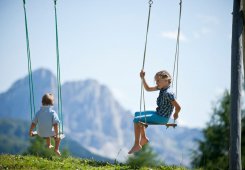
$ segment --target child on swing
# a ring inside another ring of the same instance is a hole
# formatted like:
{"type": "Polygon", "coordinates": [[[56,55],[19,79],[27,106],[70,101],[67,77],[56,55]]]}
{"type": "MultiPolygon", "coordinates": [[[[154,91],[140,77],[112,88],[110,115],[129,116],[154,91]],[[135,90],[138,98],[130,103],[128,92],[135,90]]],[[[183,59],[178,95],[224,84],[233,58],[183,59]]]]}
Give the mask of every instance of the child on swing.
{"type": "Polygon", "coordinates": [[[51,141],[50,137],[53,137],[55,140],[55,150],[54,148],[55,153],[59,156],[61,156],[61,154],[59,150],[60,140],[58,133],[58,126],[60,122],[60,121],[57,114],[52,108],[54,104],[54,98],[53,94],[49,93],[46,93],[42,98],[42,105],[41,109],[37,112],[32,122],[29,133],[30,136],[34,136],[33,131],[33,130],[36,126],[38,123],[38,127],[37,134],[41,137],[45,138],[46,140],[47,147],[50,149],[54,147],[51,145],[51,141]]]}
{"type": "Polygon", "coordinates": [[[155,76],[156,86],[152,87],[149,87],[145,79],[145,73],[143,70],[140,72],[140,76],[143,82],[144,87],[146,91],[155,91],[160,90],[159,95],[157,99],[157,106],[156,111],[150,111],[136,112],[135,115],[134,122],[134,126],[135,140],[134,145],[128,153],[129,154],[131,154],[140,150],[143,146],[149,142],[149,139],[146,137],[145,128],[140,122],[147,123],[163,124],[167,124],[172,113],[175,107],[175,112],[173,116],[175,121],[178,117],[178,115],[181,109],[180,105],[178,103],[175,99],[175,98],[174,94],[170,91],[171,77],[169,73],[165,70],[157,72],[155,76]]]}

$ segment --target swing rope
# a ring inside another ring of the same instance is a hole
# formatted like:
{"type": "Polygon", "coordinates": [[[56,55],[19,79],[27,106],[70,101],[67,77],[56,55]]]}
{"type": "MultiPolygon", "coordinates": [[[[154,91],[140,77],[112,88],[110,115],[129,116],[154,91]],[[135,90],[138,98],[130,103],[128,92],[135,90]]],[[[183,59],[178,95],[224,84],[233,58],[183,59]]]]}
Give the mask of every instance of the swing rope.
{"type": "Polygon", "coordinates": [[[25,24],[26,40],[27,52],[28,68],[28,75],[29,91],[29,99],[30,105],[31,119],[32,122],[33,117],[34,116],[36,112],[35,111],[35,103],[34,90],[34,86],[32,72],[31,62],[30,45],[29,41],[28,26],[27,22],[26,5],[25,7],[26,3],[25,0],[23,0],[23,4],[25,20],[25,24]]]}
{"type": "MultiPolygon", "coordinates": [[[[27,19],[26,8],[26,0],[23,0],[23,4],[25,20],[25,24],[26,40],[27,51],[28,67],[28,71],[29,89],[30,96],[29,97],[30,103],[31,117],[31,122],[33,118],[33,116],[36,114],[35,107],[34,87],[34,86],[32,74],[32,67],[31,60],[30,47],[28,29],[27,19]]],[[[59,53],[58,34],[58,29],[57,18],[56,5],[57,0],[54,0],[55,18],[55,24],[56,38],[56,42],[57,68],[57,83],[58,89],[57,87],[58,95],[58,114],[61,120],[61,122],[59,125],[59,134],[63,134],[64,130],[63,126],[63,122],[62,103],[61,85],[60,70],[60,62],[59,53]],[[60,127],[61,125],[61,129],[60,127]]]]}
{"type": "MultiPolygon", "coordinates": [[[[148,36],[150,21],[151,7],[153,3],[153,1],[151,0],[149,0],[149,9],[148,14],[147,27],[145,41],[144,52],[143,59],[142,70],[144,70],[146,56],[147,44],[148,40],[148,36]]],[[[144,111],[144,113],[146,109],[144,108],[146,108],[145,105],[145,97],[144,92],[143,79],[141,79],[141,88],[140,103],[140,117],[141,119],[142,105],[143,102],[144,111]]],[[[145,115],[145,124],[146,122],[146,113],[145,115]]]]}
{"type": "MultiPolygon", "coordinates": [[[[180,29],[181,18],[182,10],[182,0],[180,0],[179,6],[179,14],[178,29],[176,45],[175,52],[174,66],[173,71],[173,78],[172,87],[174,87],[174,82],[175,84],[175,89],[176,97],[177,99],[178,87],[178,79],[179,61],[179,47],[180,29]]],[[[144,70],[146,54],[147,45],[148,37],[149,25],[150,21],[151,7],[153,3],[153,1],[151,0],[149,0],[149,10],[148,14],[147,29],[146,33],[145,44],[143,60],[142,70],[144,70]]],[[[141,87],[140,104],[140,117],[141,119],[142,108],[142,104],[143,102],[144,110],[145,113],[145,99],[143,83],[143,78],[141,81],[141,87]]],[[[146,113],[145,116],[145,122],[144,122],[146,125],[146,113]]]]}
{"type": "Polygon", "coordinates": [[[173,80],[172,87],[174,87],[174,83],[175,81],[175,86],[176,90],[175,88],[176,97],[177,99],[178,87],[178,78],[179,62],[179,46],[180,30],[181,17],[182,11],[182,0],[180,0],[179,7],[180,5],[179,10],[179,17],[178,28],[177,39],[176,43],[175,56],[174,63],[173,76],[173,80]]]}
{"type": "Polygon", "coordinates": [[[54,0],[55,19],[55,23],[56,39],[56,50],[57,66],[57,82],[58,90],[57,88],[58,94],[58,113],[61,120],[61,126],[59,123],[59,134],[63,134],[64,130],[63,125],[63,121],[62,104],[62,98],[61,87],[60,68],[60,64],[59,49],[58,28],[57,14],[56,7],[57,0],[54,0]]]}

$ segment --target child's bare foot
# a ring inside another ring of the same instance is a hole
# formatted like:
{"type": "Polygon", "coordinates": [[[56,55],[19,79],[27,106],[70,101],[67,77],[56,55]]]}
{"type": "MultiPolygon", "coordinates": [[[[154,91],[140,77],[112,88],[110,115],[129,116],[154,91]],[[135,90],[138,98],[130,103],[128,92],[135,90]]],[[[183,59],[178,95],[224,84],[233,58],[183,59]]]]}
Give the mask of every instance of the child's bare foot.
{"type": "Polygon", "coordinates": [[[55,153],[59,156],[61,156],[61,154],[59,150],[54,150],[55,153]]]}
{"type": "Polygon", "coordinates": [[[142,147],[149,142],[149,139],[147,138],[142,138],[140,142],[140,144],[142,147]]]}
{"type": "Polygon", "coordinates": [[[53,145],[49,145],[48,148],[50,149],[54,147],[53,145]]]}
{"type": "Polygon", "coordinates": [[[131,153],[137,152],[142,149],[141,145],[134,145],[130,151],[129,150],[128,154],[133,154],[131,153]]]}

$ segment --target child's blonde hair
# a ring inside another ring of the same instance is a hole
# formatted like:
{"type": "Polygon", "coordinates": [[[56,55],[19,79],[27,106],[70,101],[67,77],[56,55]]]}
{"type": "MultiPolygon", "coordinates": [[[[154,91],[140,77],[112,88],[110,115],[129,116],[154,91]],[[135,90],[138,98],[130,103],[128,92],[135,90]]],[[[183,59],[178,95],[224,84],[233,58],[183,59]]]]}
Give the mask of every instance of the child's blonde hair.
{"type": "Polygon", "coordinates": [[[170,82],[168,83],[171,84],[172,80],[172,78],[168,71],[164,70],[163,70],[161,71],[160,71],[156,73],[154,79],[155,77],[155,81],[157,78],[166,79],[170,82]]]}
{"type": "Polygon", "coordinates": [[[42,98],[42,105],[46,106],[49,105],[54,105],[54,95],[51,93],[46,93],[42,98]]]}

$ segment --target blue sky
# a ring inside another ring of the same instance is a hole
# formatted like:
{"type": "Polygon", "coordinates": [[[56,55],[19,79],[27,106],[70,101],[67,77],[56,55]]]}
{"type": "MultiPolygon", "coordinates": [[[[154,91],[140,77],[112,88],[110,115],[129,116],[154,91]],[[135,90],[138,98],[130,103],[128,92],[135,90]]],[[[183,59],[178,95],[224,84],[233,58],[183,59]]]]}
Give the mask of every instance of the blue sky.
{"type": "MultiPolygon", "coordinates": [[[[62,82],[66,81],[83,80],[89,78],[95,79],[109,87],[122,105],[133,112],[139,109],[140,84],[139,73],[142,66],[143,53],[148,7],[148,1],[138,0],[91,0],[87,1],[81,0],[58,0],[57,10],[58,14],[60,46],[61,70],[61,76],[62,82]]],[[[224,0],[184,0],[181,27],[178,100],[182,106],[182,111],[178,123],[192,127],[204,127],[212,112],[213,103],[219,98],[224,90],[230,88],[230,72],[232,5],[232,1],[224,0]]],[[[27,74],[27,64],[23,9],[22,0],[0,0],[0,92],[6,91],[16,79],[21,78],[27,74]]],[[[154,86],[154,76],[157,71],[167,68],[172,74],[178,20],[179,0],[155,0],[152,7],[152,11],[145,69],[147,82],[154,86]]],[[[31,53],[33,69],[41,68],[47,68],[55,72],[56,68],[55,49],[55,40],[54,13],[53,0],[27,0],[27,8],[31,53]]],[[[148,110],[155,109],[158,92],[153,93],[146,93],[146,105],[148,110]]]]}

